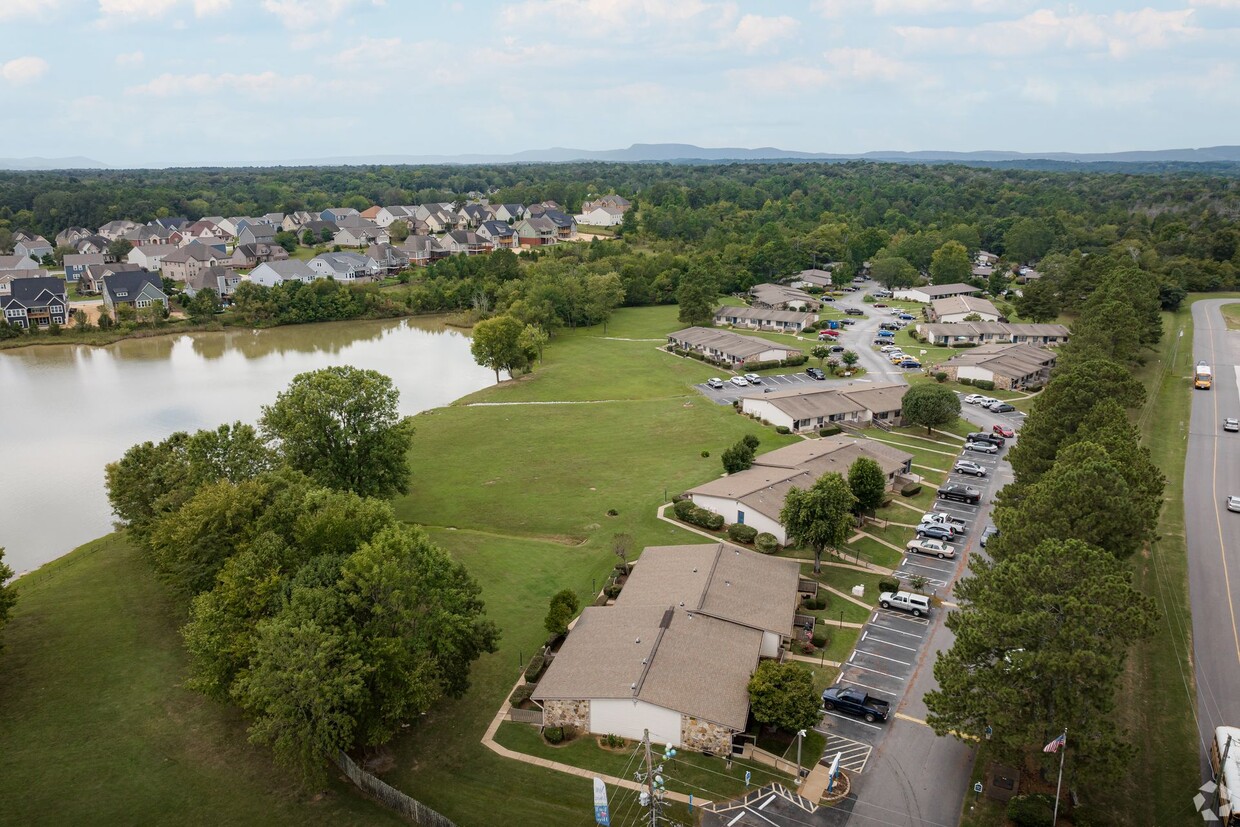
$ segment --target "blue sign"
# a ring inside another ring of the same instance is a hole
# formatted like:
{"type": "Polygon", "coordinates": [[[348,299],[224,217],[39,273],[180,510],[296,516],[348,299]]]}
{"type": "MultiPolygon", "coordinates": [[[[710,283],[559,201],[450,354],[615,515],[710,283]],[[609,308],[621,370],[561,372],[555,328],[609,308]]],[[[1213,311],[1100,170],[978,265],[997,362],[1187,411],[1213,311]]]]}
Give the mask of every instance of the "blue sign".
{"type": "Polygon", "coordinates": [[[751,778],[751,772],[747,770],[745,773],[745,782],[746,786],[749,786],[751,778]]]}

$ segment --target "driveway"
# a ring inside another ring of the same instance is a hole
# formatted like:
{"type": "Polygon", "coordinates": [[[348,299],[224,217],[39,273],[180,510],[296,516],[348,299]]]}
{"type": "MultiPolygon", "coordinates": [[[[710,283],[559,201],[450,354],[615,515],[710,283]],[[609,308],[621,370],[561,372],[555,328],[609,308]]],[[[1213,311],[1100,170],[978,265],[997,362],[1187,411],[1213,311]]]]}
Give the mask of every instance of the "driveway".
{"type": "MultiPolygon", "coordinates": [[[[1193,362],[1204,360],[1214,368],[1213,390],[1193,391],[1190,376],[1183,377],[1184,392],[1192,395],[1184,491],[1193,641],[1193,662],[1196,674],[1198,721],[1203,746],[1208,745],[1218,725],[1240,726],[1240,593],[1240,515],[1227,512],[1223,500],[1230,494],[1240,494],[1240,434],[1222,432],[1222,419],[1240,416],[1240,392],[1238,386],[1240,334],[1228,331],[1219,309],[1223,299],[1194,302],[1192,309],[1194,327],[1193,362]]],[[[1202,758],[1203,778],[1207,766],[1204,752],[1202,758]]]]}

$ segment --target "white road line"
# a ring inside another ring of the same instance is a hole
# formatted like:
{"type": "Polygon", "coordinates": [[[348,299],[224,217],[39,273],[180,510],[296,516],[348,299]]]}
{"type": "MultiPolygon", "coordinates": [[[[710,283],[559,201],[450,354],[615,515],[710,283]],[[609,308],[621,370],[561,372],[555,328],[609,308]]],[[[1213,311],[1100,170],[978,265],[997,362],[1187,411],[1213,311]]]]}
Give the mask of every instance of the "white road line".
{"type": "Polygon", "coordinates": [[[881,655],[874,652],[855,650],[864,656],[876,658],[906,666],[912,666],[911,662],[907,662],[881,655]]]}
{"type": "Polygon", "coordinates": [[[902,682],[906,681],[906,678],[861,665],[850,661],[843,666],[847,667],[851,667],[878,674],[902,682]]]}
{"type": "Polygon", "coordinates": [[[880,643],[912,652],[919,652],[921,647],[916,647],[899,644],[877,637],[870,639],[874,642],[880,643]]]}
{"type": "Polygon", "coordinates": [[[928,619],[922,618],[915,618],[911,616],[907,616],[892,610],[882,610],[881,616],[893,620],[898,620],[924,626],[928,626],[928,619]]]}
{"type": "Polygon", "coordinates": [[[924,640],[924,635],[905,631],[875,623],[876,630],[880,630],[886,632],[890,632],[903,635],[921,640],[924,640]]]}
{"type": "Polygon", "coordinates": [[[854,723],[877,730],[881,728],[879,726],[867,723],[848,716],[845,716],[831,711],[823,710],[824,714],[854,723]]]}
{"type": "MultiPolygon", "coordinates": [[[[900,692],[895,692],[888,690],[881,689],[853,680],[849,680],[846,685],[849,686],[857,686],[862,687],[872,692],[889,695],[893,697],[899,697],[904,693],[900,692]]],[[[834,686],[839,686],[845,684],[840,678],[834,686]]]]}
{"type": "Polygon", "coordinates": [[[905,565],[916,568],[920,568],[942,574],[949,573],[953,570],[952,568],[946,569],[925,565],[919,562],[914,562],[912,558],[906,558],[901,565],[905,565]]]}

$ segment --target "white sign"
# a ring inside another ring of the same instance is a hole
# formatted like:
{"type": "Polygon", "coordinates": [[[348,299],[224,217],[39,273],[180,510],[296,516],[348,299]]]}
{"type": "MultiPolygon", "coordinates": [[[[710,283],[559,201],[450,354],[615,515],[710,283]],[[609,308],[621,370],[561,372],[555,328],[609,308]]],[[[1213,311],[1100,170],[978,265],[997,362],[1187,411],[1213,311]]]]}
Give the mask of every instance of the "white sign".
{"type": "Polygon", "coordinates": [[[610,823],[606,789],[605,785],[601,778],[595,777],[593,780],[593,793],[595,816],[596,823],[605,827],[609,827],[610,823]]]}

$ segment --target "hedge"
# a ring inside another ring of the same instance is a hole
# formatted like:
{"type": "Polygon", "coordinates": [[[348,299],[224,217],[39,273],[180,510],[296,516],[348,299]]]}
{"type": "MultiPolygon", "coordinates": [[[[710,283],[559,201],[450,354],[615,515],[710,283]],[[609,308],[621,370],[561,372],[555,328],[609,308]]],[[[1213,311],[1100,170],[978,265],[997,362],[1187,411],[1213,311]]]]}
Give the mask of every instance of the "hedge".
{"type": "Polygon", "coordinates": [[[704,509],[697,509],[694,515],[693,521],[699,525],[708,529],[717,531],[722,529],[725,523],[724,516],[704,509]]]}
{"type": "Polygon", "coordinates": [[[907,483],[900,490],[901,495],[907,497],[912,497],[918,495],[922,489],[921,483],[907,483]]]}
{"type": "Polygon", "coordinates": [[[1006,814],[1007,818],[1019,827],[1053,827],[1052,823],[1053,817],[1052,811],[1053,803],[1050,796],[1041,794],[1019,795],[1012,798],[1008,803],[1006,814]]]}
{"type": "Polygon", "coordinates": [[[791,430],[789,427],[780,425],[781,426],[776,426],[776,432],[780,434],[790,434],[791,430]]]}
{"type": "Polygon", "coordinates": [[[778,543],[777,538],[772,534],[767,532],[763,532],[756,535],[754,542],[756,549],[760,552],[766,554],[774,553],[778,548],[778,543]]]}
{"type": "Polygon", "coordinates": [[[564,741],[565,733],[563,727],[546,727],[543,732],[544,737],[550,744],[558,744],[564,741]]]}
{"type": "Polygon", "coordinates": [[[816,626],[812,640],[813,646],[820,648],[826,648],[830,641],[830,634],[828,630],[824,628],[820,629],[816,626]]]}
{"type": "Polygon", "coordinates": [[[509,703],[515,707],[519,706],[530,698],[535,687],[530,684],[522,684],[515,689],[510,696],[509,703]]]}
{"type": "Polygon", "coordinates": [[[995,389],[995,383],[990,380],[974,380],[973,384],[974,386],[983,390],[990,391],[995,389]]]}
{"type": "Polygon", "coordinates": [[[684,499],[676,502],[673,507],[674,514],[681,520],[688,521],[692,512],[698,508],[694,502],[690,499],[684,499]]]}
{"type": "Polygon", "coordinates": [[[543,671],[546,664],[544,655],[540,653],[531,657],[524,674],[527,682],[533,683],[537,681],[543,671]]]}
{"type": "Polygon", "coordinates": [[[936,371],[933,375],[937,382],[942,383],[946,381],[948,377],[947,373],[943,371],[936,371]]]}
{"type": "Polygon", "coordinates": [[[901,584],[897,579],[880,578],[878,582],[878,587],[880,592],[895,592],[900,590],[901,584]]]}
{"type": "Polygon", "coordinates": [[[977,343],[973,342],[955,342],[948,345],[952,348],[964,349],[967,348],[972,348],[977,346],[977,343]]]}
{"type": "Polygon", "coordinates": [[[620,593],[623,587],[618,584],[613,583],[606,586],[603,590],[605,596],[610,599],[615,599],[620,593]]]}
{"type": "Polygon", "coordinates": [[[841,427],[833,424],[820,429],[818,433],[822,438],[839,434],[843,431],[841,427]]]}
{"type": "Polygon", "coordinates": [[[727,531],[729,538],[735,542],[749,544],[753,542],[758,533],[756,529],[747,525],[737,523],[728,526],[727,531]]]}

